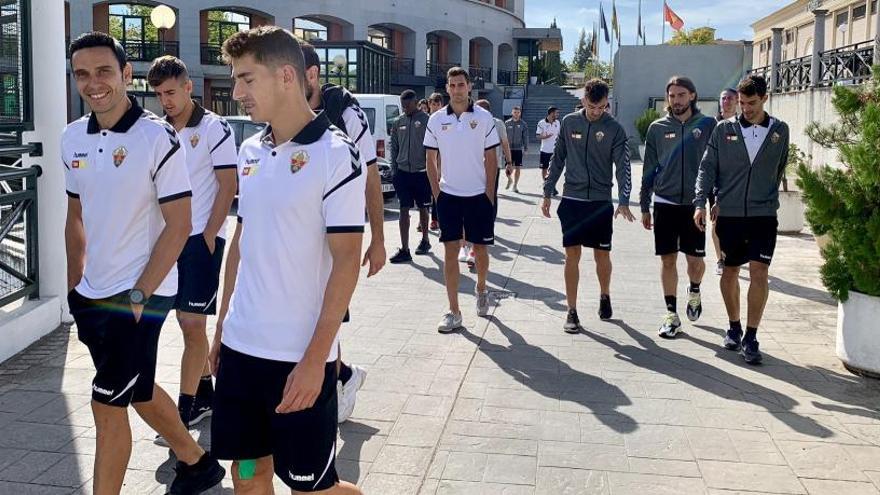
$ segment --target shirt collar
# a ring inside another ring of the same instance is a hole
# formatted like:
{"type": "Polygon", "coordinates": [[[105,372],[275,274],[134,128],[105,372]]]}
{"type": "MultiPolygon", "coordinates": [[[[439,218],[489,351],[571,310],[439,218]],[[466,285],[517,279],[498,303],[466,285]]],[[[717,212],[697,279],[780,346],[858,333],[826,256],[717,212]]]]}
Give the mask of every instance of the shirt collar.
{"type": "MultiPolygon", "coordinates": [[[[301,145],[309,145],[318,141],[331,124],[323,111],[316,115],[314,119],[307,124],[301,131],[288,142],[290,142],[301,145]]],[[[267,125],[260,136],[260,142],[270,145],[274,145],[271,125],[267,125]]]]}
{"type": "MultiPolygon", "coordinates": [[[[115,125],[109,129],[113,133],[126,133],[137,121],[143,113],[143,109],[139,105],[136,99],[132,96],[128,96],[131,106],[115,125]]],[[[87,134],[95,134],[101,131],[100,126],[97,120],[96,114],[92,112],[89,117],[87,129],[87,134]]]]}
{"type": "MultiPolygon", "coordinates": [[[[771,123],[771,119],[770,115],[766,112],[764,112],[764,117],[763,121],[756,125],[762,127],[769,128],[771,123]]],[[[744,115],[739,115],[739,122],[743,128],[750,128],[753,124],[746,119],[744,115]]]]}
{"type": "MultiPolygon", "coordinates": [[[[469,103],[465,113],[473,113],[474,111],[474,105],[473,101],[469,100],[469,103]]],[[[453,115],[454,113],[451,102],[450,104],[447,105],[447,115],[453,115]]]]}
{"type": "MultiPolygon", "coordinates": [[[[205,114],[205,110],[196,100],[192,100],[194,107],[191,115],[185,126],[185,127],[190,128],[197,127],[200,123],[205,114]]],[[[165,114],[165,119],[170,123],[172,123],[170,118],[165,114]]]]}

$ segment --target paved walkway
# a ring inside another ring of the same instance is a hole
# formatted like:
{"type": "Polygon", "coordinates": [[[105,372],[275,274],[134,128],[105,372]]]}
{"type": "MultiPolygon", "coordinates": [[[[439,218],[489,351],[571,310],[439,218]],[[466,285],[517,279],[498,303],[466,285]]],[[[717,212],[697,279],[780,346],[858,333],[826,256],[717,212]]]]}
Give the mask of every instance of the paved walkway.
{"type": "MultiPolygon", "coordinates": [[[[713,270],[706,275],[703,318],[674,341],[660,340],[655,332],[664,309],[659,286],[659,262],[653,255],[651,235],[636,224],[615,223],[613,295],[616,320],[601,323],[595,315],[598,294],[589,253],[584,256],[580,311],[586,331],[574,336],[561,332],[565,316],[559,221],[540,218],[537,170],[526,170],[522,195],[502,194],[496,247],[491,250],[491,289],[504,295],[488,320],[475,317],[472,275],[462,285],[466,331],[440,336],[434,326],[446,307],[438,247],[411,265],[390,265],[375,278],[361,280],[352,309],[354,321],[343,329],[344,357],[370,370],[352,419],[341,428],[338,466],[343,478],[358,482],[367,494],[506,494],[729,494],[742,493],[879,494],[880,486],[880,383],[851,376],[834,356],[835,303],[823,291],[817,277],[819,254],[811,236],[781,236],[771,273],[771,294],[760,336],[766,364],[752,368],[719,346],[726,320],[713,270]]],[[[62,328],[0,367],[0,494],[89,494],[95,434],[89,406],[90,358],[72,329],[62,328]]],[[[163,493],[172,475],[168,451],[152,445],[153,432],[135,418],[133,454],[123,493],[163,493]]],[[[172,317],[162,337],[157,379],[176,397],[182,337],[172,317]]],[[[389,256],[397,244],[396,213],[389,209],[386,227],[389,256]]],[[[230,479],[212,493],[232,493],[230,479]]],[[[206,426],[199,441],[209,444],[206,426]]]]}

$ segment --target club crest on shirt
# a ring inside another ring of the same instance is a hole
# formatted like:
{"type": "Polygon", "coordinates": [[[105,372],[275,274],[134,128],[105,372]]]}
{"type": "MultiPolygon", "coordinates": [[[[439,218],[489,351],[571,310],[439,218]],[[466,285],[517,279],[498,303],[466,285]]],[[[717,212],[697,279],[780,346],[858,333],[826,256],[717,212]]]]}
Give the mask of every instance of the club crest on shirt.
{"type": "Polygon", "coordinates": [[[305,151],[301,150],[296,152],[291,156],[290,163],[290,167],[291,173],[296,173],[306,166],[309,160],[309,154],[305,151]]]}
{"type": "Polygon", "coordinates": [[[195,148],[198,144],[200,140],[200,136],[196,133],[191,136],[189,140],[192,148],[195,148]]]}
{"type": "Polygon", "coordinates": [[[778,143],[781,138],[781,137],[778,133],[774,132],[771,137],[771,142],[774,144],[778,143]]]}
{"type": "Polygon", "coordinates": [[[472,129],[476,129],[476,128],[478,125],[478,121],[476,120],[471,120],[469,124],[471,128],[472,129]]]}
{"type": "Polygon", "coordinates": [[[116,167],[119,167],[124,161],[127,155],[127,150],[124,146],[120,146],[114,150],[112,154],[113,162],[116,167]]]}
{"type": "Polygon", "coordinates": [[[595,135],[597,141],[601,142],[604,138],[605,137],[605,133],[601,131],[597,131],[595,135]]]}
{"type": "Polygon", "coordinates": [[[416,127],[414,128],[420,128],[422,125],[423,124],[419,121],[415,121],[413,125],[416,127]]]}
{"type": "Polygon", "coordinates": [[[441,131],[447,131],[449,128],[449,124],[442,124],[441,127],[441,131]]]}
{"type": "Polygon", "coordinates": [[[695,128],[692,130],[692,134],[695,140],[699,140],[702,134],[702,130],[699,128],[695,128]]]}

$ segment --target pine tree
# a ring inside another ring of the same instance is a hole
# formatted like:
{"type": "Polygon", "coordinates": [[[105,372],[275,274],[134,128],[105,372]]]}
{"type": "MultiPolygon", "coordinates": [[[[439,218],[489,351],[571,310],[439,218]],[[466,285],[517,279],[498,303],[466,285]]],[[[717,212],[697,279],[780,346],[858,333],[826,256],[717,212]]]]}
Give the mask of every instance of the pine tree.
{"type": "Polygon", "coordinates": [[[846,302],[850,289],[872,296],[880,296],[880,65],[872,69],[872,79],[861,86],[834,86],[832,103],[840,119],[839,123],[828,125],[813,122],[806,130],[807,135],[821,147],[837,150],[842,167],[823,166],[815,170],[804,164],[799,165],[797,182],[807,206],[806,217],[815,235],[829,234],[830,242],[822,253],[825,262],[821,270],[823,283],[836,298],[846,302]]]}
{"type": "Polygon", "coordinates": [[[584,70],[590,58],[590,49],[587,43],[585,29],[582,28],[579,35],[579,39],[572,61],[571,67],[573,70],[580,71],[584,70]]]}

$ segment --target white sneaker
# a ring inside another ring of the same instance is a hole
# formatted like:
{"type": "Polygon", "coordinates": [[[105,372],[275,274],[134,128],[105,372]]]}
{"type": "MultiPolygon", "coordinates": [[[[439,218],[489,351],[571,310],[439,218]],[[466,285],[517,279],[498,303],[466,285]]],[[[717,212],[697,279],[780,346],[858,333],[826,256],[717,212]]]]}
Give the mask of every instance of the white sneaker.
{"type": "Polygon", "coordinates": [[[506,184],[506,190],[509,190],[511,187],[513,183],[512,178],[511,180],[508,176],[507,186],[506,184]]]}
{"type": "MultiPolygon", "coordinates": [[[[153,443],[158,446],[166,448],[171,448],[170,444],[167,441],[163,436],[157,434],[154,439],[153,443]]],[[[188,431],[195,441],[198,442],[201,432],[200,430],[189,427],[188,431]]]]}
{"type": "Polygon", "coordinates": [[[458,261],[463,263],[467,261],[468,259],[468,249],[465,247],[461,247],[459,252],[458,261]]]}
{"type": "Polygon", "coordinates": [[[689,320],[693,322],[697,321],[700,317],[702,313],[701,297],[701,293],[697,292],[690,292],[689,290],[689,295],[687,309],[686,313],[689,320]]]}
{"type": "Polygon", "coordinates": [[[438,324],[438,332],[443,333],[448,333],[452,332],[457,329],[462,327],[462,318],[461,314],[456,314],[449,312],[443,316],[441,320],[438,324]]]}
{"type": "Polygon", "coordinates": [[[489,312],[489,293],[487,289],[485,290],[476,292],[476,307],[478,316],[485,317],[489,312]]]}
{"type": "Polygon", "coordinates": [[[676,313],[668,312],[665,317],[663,322],[659,330],[659,336],[665,338],[671,339],[676,337],[681,330],[681,322],[679,317],[676,313]]]}
{"type": "Polygon", "coordinates": [[[471,267],[475,266],[475,254],[474,250],[470,250],[466,256],[465,260],[468,266],[471,267]]]}
{"type": "Polygon", "coordinates": [[[718,260],[716,264],[716,266],[715,271],[716,275],[721,276],[723,273],[724,264],[723,260],[718,260]]]}
{"type": "Polygon", "coordinates": [[[348,382],[343,385],[341,381],[337,381],[338,407],[338,423],[343,423],[350,417],[354,409],[356,402],[356,396],[358,391],[363,385],[367,376],[367,371],[359,366],[351,365],[352,375],[348,382]]]}

